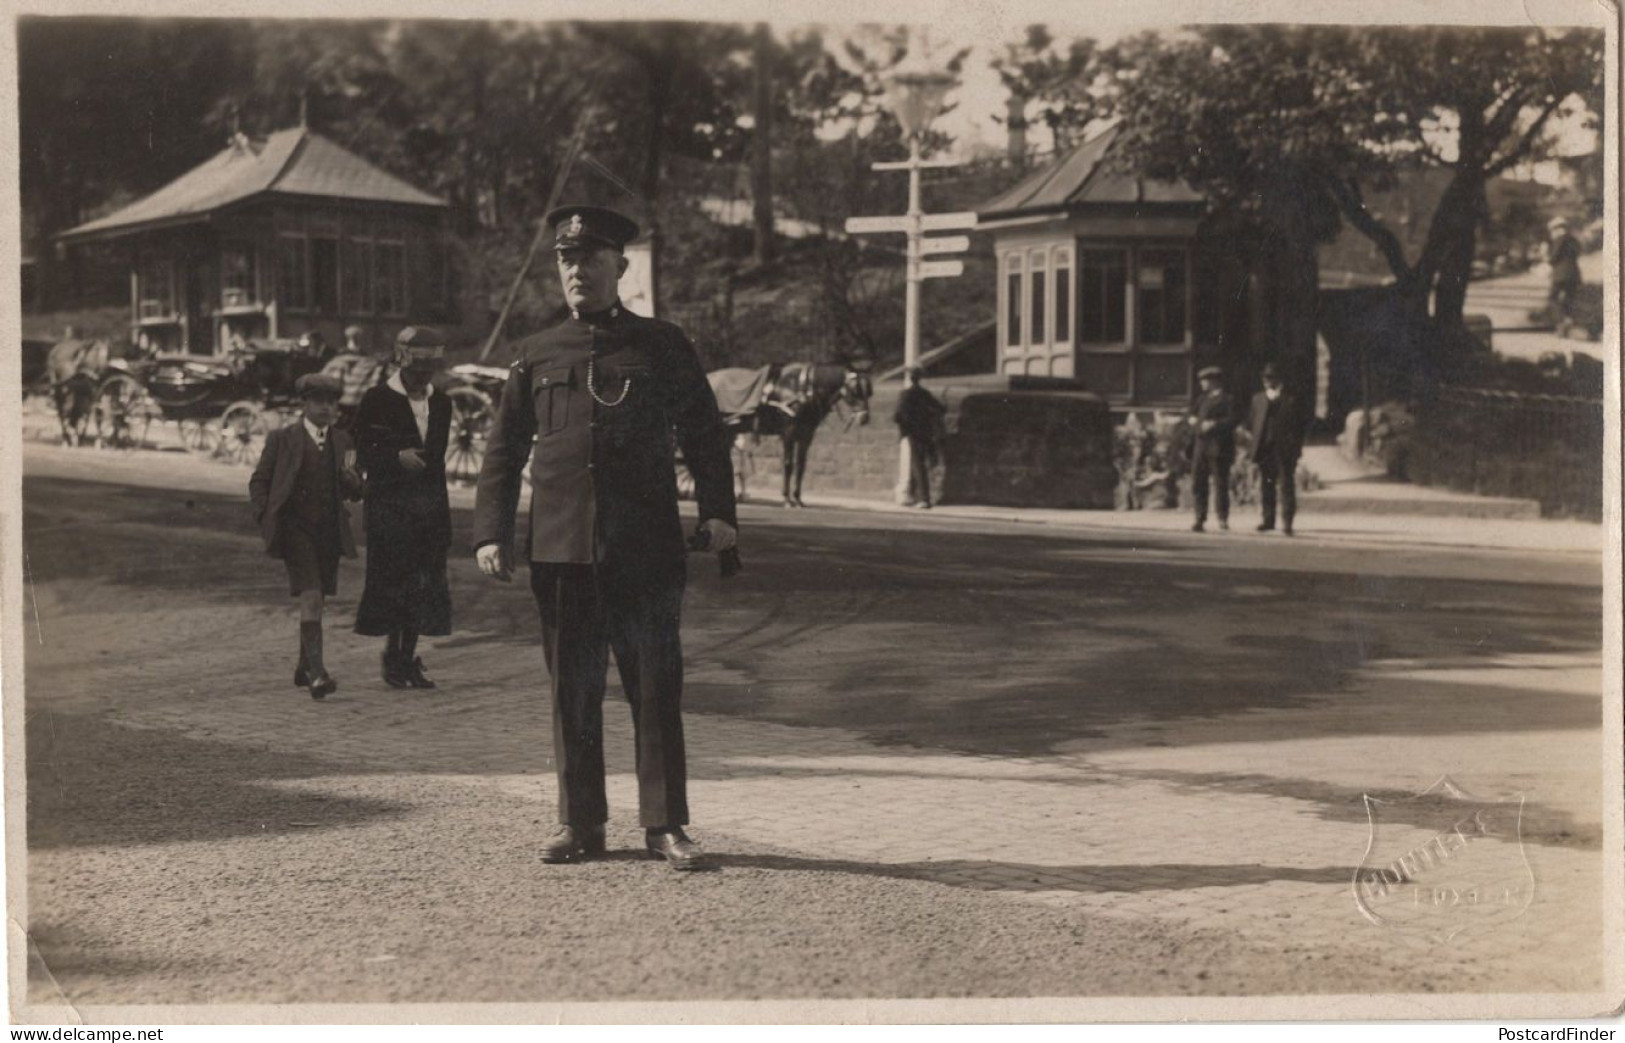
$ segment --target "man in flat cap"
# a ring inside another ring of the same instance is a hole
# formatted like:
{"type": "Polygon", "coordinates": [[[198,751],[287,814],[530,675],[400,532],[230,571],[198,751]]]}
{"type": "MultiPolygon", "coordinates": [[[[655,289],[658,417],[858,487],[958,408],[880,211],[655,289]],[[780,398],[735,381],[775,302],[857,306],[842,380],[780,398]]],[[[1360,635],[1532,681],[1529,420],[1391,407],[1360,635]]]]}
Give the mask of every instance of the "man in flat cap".
{"type": "Polygon", "coordinates": [[[451,602],[447,574],[447,555],[452,537],[445,464],[453,405],[445,395],[436,393],[430,379],[444,363],[445,341],[439,332],[428,327],[408,326],[397,334],[392,376],[363,395],[355,415],[355,429],[360,461],[366,476],[365,523],[367,538],[366,580],[354,627],[356,634],[388,638],[382,658],[382,679],[393,688],[434,689],[417,649],[419,635],[448,636],[451,626],[451,602]]]}
{"type": "Polygon", "coordinates": [[[1285,387],[1280,372],[1274,363],[1268,363],[1261,372],[1262,389],[1252,397],[1249,421],[1253,458],[1259,469],[1261,487],[1262,519],[1257,531],[1266,532],[1275,530],[1278,489],[1283,534],[1291,537],[1296,509],[1295,478],[1298,461],[1301,455],[1306,422],[1295,397],[1285,387]]]}
{"type": "Polygon", "coordinates": [[[314,373],[301,376],[294,385],[303,407],[302,421],[284,426],[270,434],[249,483],[250,502],[268,554],[283,560],[287,570],[291,595],[299,600],[300,652],[293,685],[307,688],[314,699],[323,699],[338,687],[324,666],[322,623],[325,597],[336,595],[339,556],[355,557],[356,549],[344,500],[360,499],[362,484],[348,434],[333,425],[342,388],[338,378],[314,373]]]}
{"type": "Polygon", "coordinates": [[[346,428],[353,428],[354,415],[365,392],[382,381],[387,369],[385,359],[369,353],[361,347],[361,341],[365,334],[361,327],[352,325],[344,329],[345,342],[341,350],[323,366],[322,372],[340,378],[343,388],[339,408],[339,423],[346,428]]]}
{"type": "Polygon", "coordinates": [[[609,651],[613,650],[634,723],[640,818],[648,852],[680,870],[703,867],[704,854],[687,836],[686,762],[680,707],[683,673],[678,623],[685,580],[685,538],[678,515],[673,436],[695,481],[700,522],[712,551],[728,551],[736,542],[736,515],[729,439],[694,347],[677,326],[626,312],[616,290],[627,263],[623,248],[639,232],[635,223],[613,210],[567,205],[546,216],[554,231],[559,276],[570,316],[558,325],[523,341],[506,382],[478,483],[473,536],[478,565],[485,574],[507,581],[522,471],[529,458],[533,485],[524,558],[541,619],[543,645],[551,681],[560,824],[540,853],[545,862],[566,862],[603,853],[607,816],[601,715],[609,651]]]}
{"type": "Polygon", "coordinates": [[[1216,515],[1221,529],[1228,529],[1229,499],[1229,476],[1235,453],[1234,433],[1236,424],[1233,400],[1222,384],[1223,370],[1216,366],[1208,366],[1199,371],[1200,392],[1193,406],[1190,421],[1195,432],[1192,446],[1193,486],[1196,518],[1191,531],[1203,533],[1208,512],[1210,481],[1216,501],[1216,515]]]}

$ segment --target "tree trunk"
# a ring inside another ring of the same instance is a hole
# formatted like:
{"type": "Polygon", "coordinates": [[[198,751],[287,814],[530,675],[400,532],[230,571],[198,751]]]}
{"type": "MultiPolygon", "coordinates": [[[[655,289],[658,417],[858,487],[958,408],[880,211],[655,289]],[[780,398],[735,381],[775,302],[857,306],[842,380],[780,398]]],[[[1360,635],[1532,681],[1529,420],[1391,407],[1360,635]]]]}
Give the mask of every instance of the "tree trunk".
{"type": "Polygon", "coordinates": [[[754,130],[751,171],[754,227],[754,254],[757,264],[766,265],[772,261],[775,253],[771,172],[772,154],[771,149],[772,99],[771,40],[767,26],[761,23],[756,30],[754,61],[754,130]]]}
{"type": "Polygon", "coordinates": [[[647,128],[640,190],[647,208],[647,232],[649,240],[649,275],[648,280],[651,308],[659,316],[659,283],[661,270],[662,244],[660,232],[659,203],[660,174],[666,114],[672,75],[673,63],[666,54],[658,52],[644,63],[646,83],[647,128]]]}
{"type": "Polygon", "coordinates": [[[1315,402],[1318,295],[1318,255],[1311,217],[1306,207],[1307,192],[1293,191],[1289,188],[1270,201],[1267,220],[1275,239],[1271,260],[1272,279],[1275,297],[1272,310],[1276,317],[1269,341],[1273,358],[1284,371],[1285,381],[1302,403],[1315,402]]]}
{"type": "Polygon", "coordinates": [[[1434,323],[1443,332],[1457,331],[1463,326],[1463,311],[1476,245],[1477,228],[1487,212],[1486,186],[1482,171],[1463,167],[1455,175],[1440,202],[1429,230],[1430,248],[1434,237],[1438,239],[1437,250],[1430,250],[1437,262],[1433,316],[1434,323]]]}

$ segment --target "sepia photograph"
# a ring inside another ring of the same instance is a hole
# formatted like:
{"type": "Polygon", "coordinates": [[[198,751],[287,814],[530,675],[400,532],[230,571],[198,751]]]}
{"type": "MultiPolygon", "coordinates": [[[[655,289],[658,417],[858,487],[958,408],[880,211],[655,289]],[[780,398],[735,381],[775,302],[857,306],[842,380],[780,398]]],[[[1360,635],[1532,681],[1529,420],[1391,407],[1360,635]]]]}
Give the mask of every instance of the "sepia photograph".
{"type": "Polygon", "coordinates": [[[13,83],[0,394],[8,1019],[14,1024],[1054,1023],[1616,1018],[1625,1001],[1620,559],[1619,10],[1593,3],[1096,4],[566,5],[55,4],[40,0],[10,17],[13,83]]]}

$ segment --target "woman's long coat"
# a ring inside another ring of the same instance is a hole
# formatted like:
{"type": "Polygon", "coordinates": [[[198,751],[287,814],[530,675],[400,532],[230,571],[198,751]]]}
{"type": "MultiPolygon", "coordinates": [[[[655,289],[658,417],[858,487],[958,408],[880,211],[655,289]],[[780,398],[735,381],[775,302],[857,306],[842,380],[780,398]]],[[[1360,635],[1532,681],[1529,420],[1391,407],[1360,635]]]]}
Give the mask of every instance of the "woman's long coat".
{"type": "Polygon", "coordinates": [[[355,632],[380,637],[401,626],[426,635],[449,634],[452,614],[445,562],[451,539],[450,510],[446,484],[445,461],[452,411],[451,401],[442,393],[430,393],[426,439],[420,436],[408,398],[384,383],[367,390],[357,409],[354,425],[359,464],[366,476],[364,507],[367,550],[365,587],[356,617],[355,632]],[[422,449],[427,467],[413,474],[399,463],[399,451],[409,448],[422,449]]]}

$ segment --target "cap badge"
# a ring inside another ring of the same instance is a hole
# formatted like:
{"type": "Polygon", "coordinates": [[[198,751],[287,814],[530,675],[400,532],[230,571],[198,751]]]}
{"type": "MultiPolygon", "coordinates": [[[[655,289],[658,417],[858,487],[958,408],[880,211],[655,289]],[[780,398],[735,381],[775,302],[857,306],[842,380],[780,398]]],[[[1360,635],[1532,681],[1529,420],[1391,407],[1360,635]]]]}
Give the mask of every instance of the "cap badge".
{"type": "Polygon", "coordinates": [[[583,224],[581,216],[578,212],[572,216],[566,228],[567,233],[573,236],[577,236],[581,234],[583,230],[583,224]]]}

